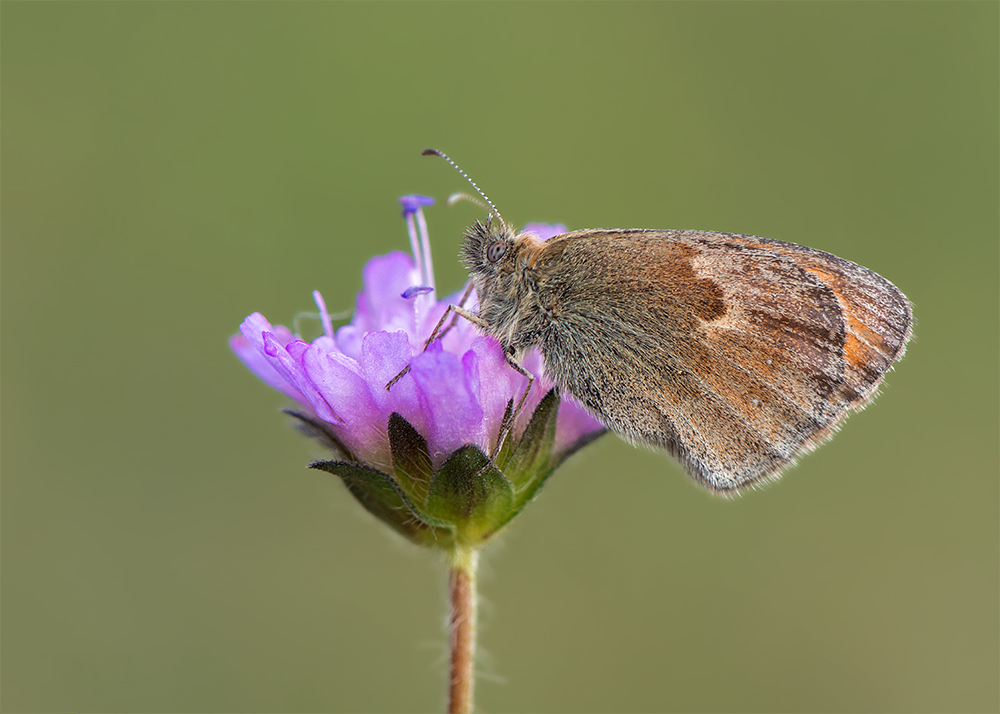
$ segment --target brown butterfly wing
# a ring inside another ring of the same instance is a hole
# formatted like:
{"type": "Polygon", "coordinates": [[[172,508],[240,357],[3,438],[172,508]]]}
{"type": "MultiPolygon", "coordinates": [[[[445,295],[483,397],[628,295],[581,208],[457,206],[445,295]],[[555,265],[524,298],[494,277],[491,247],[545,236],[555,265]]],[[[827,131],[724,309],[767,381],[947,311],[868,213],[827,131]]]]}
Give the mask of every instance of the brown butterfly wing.
{"type": "Polygon", "coordinates": [[[598,415],[609,427],[631,441],[667,450],[707,487],[727,492],[776,476],[801,454],[827,438],[850,408],[860,408],[871,398],[892,362],[901,355],[910,334],[910,303],[893,285],[871,271],[828,254],[797,245],[742,235],[688,231],[599,230],[576,232],[550,240],[535,262],[540,308],[549,318],[539,337],[548,375],[598,415]]]}

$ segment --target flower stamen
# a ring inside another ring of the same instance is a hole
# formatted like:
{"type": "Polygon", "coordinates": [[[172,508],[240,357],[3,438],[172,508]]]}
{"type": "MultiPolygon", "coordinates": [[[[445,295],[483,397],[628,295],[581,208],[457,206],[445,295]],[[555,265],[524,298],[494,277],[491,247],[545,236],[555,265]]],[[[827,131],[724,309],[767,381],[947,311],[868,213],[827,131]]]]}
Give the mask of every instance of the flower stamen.
{"type": "Polygon", "coordinates": [[[416,212],[416,217],[422,252],[422,263],[424,271],[422,275],[422,282],[431,288],[432,293],[435,289],[434,272],[430,245],[429,241],[427,224],[422,209],[418,208],[416,212]]]}
{"type": "Polygon", "coordinates": [[[407,194],[398,199],[403,208],[403,215],[406,221],[414,263],[420,277],[421,285],[429,287],[428,291],[415,292],[410,295],[404,294],[404,298],[417,297],[414,307],[419,322],[420,316],[433,305],[435,286],[433,268],[427,226],[422,207],[434,204],[434,198],[417,194],[407,194]]]}
{"type": "Polygon", "coordinates": [[[434,292],[434,288],[429,286],[412,286],[406,289],[400,296],[405,299],[410,299],[419,295],[426,294],[434,292]]]}
{"type": "Polygon", "coordinates": [[[314,290],[312,294],[314,301],[317,306],[322,324],[324,335],[331,338],[334,336],[331,319],[321,294],[318,290],[314,290]]]}

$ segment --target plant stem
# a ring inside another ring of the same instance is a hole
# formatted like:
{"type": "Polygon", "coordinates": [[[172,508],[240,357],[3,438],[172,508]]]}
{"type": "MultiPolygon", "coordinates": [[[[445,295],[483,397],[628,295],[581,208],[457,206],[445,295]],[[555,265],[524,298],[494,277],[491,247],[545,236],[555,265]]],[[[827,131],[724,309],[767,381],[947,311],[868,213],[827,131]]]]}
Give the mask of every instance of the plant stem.
{"type": "Polygon", "coordinates": [[[473,698],[475,665],[477,606],[476,571],[478,560],[478,549],[457,548],[449,555],[449,568],[450,614],[449,619],[450,645],[449,714],[467,714],[473,711],[473,698]]]}

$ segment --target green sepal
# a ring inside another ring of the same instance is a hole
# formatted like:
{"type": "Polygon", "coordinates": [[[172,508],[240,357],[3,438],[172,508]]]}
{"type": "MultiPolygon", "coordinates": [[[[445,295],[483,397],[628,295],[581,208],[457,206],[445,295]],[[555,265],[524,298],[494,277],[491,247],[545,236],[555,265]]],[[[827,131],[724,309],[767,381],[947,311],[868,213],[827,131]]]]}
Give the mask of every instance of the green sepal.
{"type": "Polygon", "coordinates": [[[453,527],[449,524],[426,515],[416,508],[393,478],[379,470],[356,463],[341,461],[313,461],[308,467],[337,475],[341,478],[345,485],[366,510],[413,542],[424,545],[446,545],[454,539],[453,527]]]}
{"type": "Polygon", "coordinates": [[[424,511],[432,518],[453,523],[456,528],[456,540],[462,543],[478,545],[484,542],[509,520],[514,506],[514,488],[510,482],[477,446],[468,444],[455,451],[434,475],[428,492],[424,511]]]}
{"type": "Polygon", "coordinates": [[[282,409],[284,413],[298,420],[297,427],[304,434],[319,441],[334,453],[336,460],[351,461],[358,461],[352,453],[333,431],[328,423],[295,410],[289,409],[282,409]]]}
{"type": "Polygon", "coordinates": [[[517,490],[519,502],[526,491],[534,491],[542,480],[549,474],[554,466],[552,456],[560,398],[558,391],[552,388],[543,398],[535,410],[527,427],[505,466],[504,470],[517,490]]]}
{"type": "Polygon", "coordinates": [[[396,479],[404,491],[414,503],[422,504],[425,500],[433,474],[433,467],[426,440],[400,413],[392,412],[388,422],[388,434],[396,479]]]}
{"type": "Polygon", "coordinates": [[[495,535],[530,502],[558,465],[575,451],[604,433],[600,431],[585,435],[559,453],[553,453],[560,398],[557,389],[551,389],[540,401],[520,438],[515,437],[512,425],[514,401],[509,401],[501,424],[507,425],[506,434],[492,460],[476,445],[468,444],[453,452],[435,473],[426,439],[400,414],[393,412],[388,421],[387,432],[393,463],[392,475],[360,463],[326,423],[299,412],[286,411],[300,421],[300,428],[324,442],[340,459],[312,462],[309,467],[337,475],[364,508],[408,539],[420,545],[447,549],[481,546],[495,535]]]}
{"type": "Polygon", "coordinates": [[[513,417],[514,398],[508,401],[503,417],[501,421],[501,425],[510,424],[504,436],[503,441],[496,453],[495,462],[503,472],[514,450],[515,444],[513,417]]]}

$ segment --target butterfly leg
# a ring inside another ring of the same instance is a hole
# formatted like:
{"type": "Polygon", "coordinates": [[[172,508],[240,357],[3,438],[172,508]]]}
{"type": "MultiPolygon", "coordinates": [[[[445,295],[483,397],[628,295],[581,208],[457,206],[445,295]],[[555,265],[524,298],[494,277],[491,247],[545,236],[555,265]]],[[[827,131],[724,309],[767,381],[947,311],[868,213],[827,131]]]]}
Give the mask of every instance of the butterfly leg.
{"type": "MultiPolygon", "coordinates": [[[[438,322],[424,346],[425,351],[435,340],[443,338],[445,334],[454,327],[460,317],[486,330],[489,326],[480,316],[462,307],[472,292],[473,286],[470,281],[458,304],[449,304],[445,312],[438,322]],[[450,323],[444,327],[451,313],[455,313],[450,323]]],[[[511,430],[525,403],[535,380],[535,376],[523,367],[514,357],[513,353],[505,349],[504,354],[505,360],[510,367],[527,379],[527,384],[516,405],[512,410],[508,408],[502,421],[494,451],[491,455],[491,461],[495,458],[511,430]]],[[[410,371],[410,366],[408,365],[386,384],[387,391],[410,371]]]]}
{"type": "MultiPolygon", "coordinates": [[[[458,305],[450,304],[438,322],[424,346],[424,351],[436,340],[444,336],[454,325],[460,316],[482,328],[488,327],[487,323],[474,313],[460,306],[468,299],[473,286],[470,282],[458,305]],[[451,313],[455,313],[453,320],[446,328],[442,328],[451,313]]],[[[410,371],[410,366],[408,365],[391,379],[386,385],[386,392],[410,371]]]]}
{"type": "Polygon", "coordinates": [[[513,353],[504,350],[505,360],[510,367],[526,378],[528,382],[515,407],[506,411],[502,421],[494,451],[490,460],[494,460],[511,430],[525,403],[535,380],[535,376],[524,368],[521,364],[514,359],[513,353]]]}
{"type": "MultiPolygon", "coordinates": [[[[456,306],[463,307],[471,294],[471,293],[474,288],[471,279],[456,306]]],[[[450,323],[437,335],[437,339],[442,339],[456,324],[458,320],[462,315],[456,313],[450,323]]],[[[447,310],[445,314],[434,330],[437,330],[441,326],[447,314],[447,310]]],[[[429,340],[428,344],[432,341],[433,340],[429,340]]]]}

